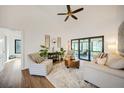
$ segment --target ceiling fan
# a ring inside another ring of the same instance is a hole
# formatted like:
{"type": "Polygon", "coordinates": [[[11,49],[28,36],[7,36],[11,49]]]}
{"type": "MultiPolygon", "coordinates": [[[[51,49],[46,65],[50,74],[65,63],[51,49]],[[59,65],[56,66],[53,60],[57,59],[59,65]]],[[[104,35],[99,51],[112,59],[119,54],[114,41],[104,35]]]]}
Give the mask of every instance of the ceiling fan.
{"type": "Polygon", "coordinates": [[[78,19],[74,14],[79,12],[83,10],[85,8],[80,8],[73,11],[71,9],[70,5],[65,6],[67,7],[67,13],[58,13],[58,15],[67,15],[67,16],[64,21],[66,22],[68,20],[69,16],[70,16],[76,20],[78,19]]]}

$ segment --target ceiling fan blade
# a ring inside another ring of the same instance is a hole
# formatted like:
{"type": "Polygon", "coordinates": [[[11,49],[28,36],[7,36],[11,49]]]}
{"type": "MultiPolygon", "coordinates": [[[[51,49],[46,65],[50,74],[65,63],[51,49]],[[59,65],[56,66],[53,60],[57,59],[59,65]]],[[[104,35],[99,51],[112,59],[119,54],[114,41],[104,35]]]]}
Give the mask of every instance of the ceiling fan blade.
{"type": "Polygon", "coordinates": [[[70,5],[67,5],[67,9],[69,13],[71,10],[70,5]]]}
{"type": "Polygon", "coordinates": [[[67,15],[67,13],[59,13],[56,15],[67,15]]]}
{"type": "Polygon", "coordinates": [[[76,16],[72,15],[70,16],[76,20],[78,19],[76,16]]]}
{"type": "Polygon", "coordinates": [[[70,16],[67,16],[64,21],[66,22],[69,17],[70,16]]]}
{"type": "Polygon", "coordinates": [[[80,8],[72,12],[73,14],[79,12],[83,10],[85,8],[80,8]]]}

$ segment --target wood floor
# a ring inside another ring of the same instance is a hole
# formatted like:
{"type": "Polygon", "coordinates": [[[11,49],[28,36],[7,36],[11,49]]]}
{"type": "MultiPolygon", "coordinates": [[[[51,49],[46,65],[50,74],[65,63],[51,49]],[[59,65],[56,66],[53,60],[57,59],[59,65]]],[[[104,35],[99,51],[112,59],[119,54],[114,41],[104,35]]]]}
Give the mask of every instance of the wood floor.
{"type": "Polygon", "coordinates": [[[21,71],[21,61],[18,59],[11,62],[7,63],[6,63],[4,68],[3,71],[0,72],[0,87],[3,88],[54,88],[54,87],[47,79],[47,78],[39,76],[31,76],[29,73],[28,69],[21,71]]]}
{"type": "Polygon", "coordinates": [[[50,83],[46,77],[36,76],[30,76],[29,73],[28,69],[22,71],[23,76],[22,80],[23,82],[22,83],[22,87],[27,88],[54,88],[54,86],[50,83]]]}

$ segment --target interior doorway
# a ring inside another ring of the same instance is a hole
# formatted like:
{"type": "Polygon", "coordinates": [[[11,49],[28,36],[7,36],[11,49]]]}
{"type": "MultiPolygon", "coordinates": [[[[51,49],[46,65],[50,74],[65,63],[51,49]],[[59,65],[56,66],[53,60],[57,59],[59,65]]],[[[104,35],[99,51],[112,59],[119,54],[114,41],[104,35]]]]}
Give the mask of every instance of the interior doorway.
{"type": "Polygon", "coordinates": [[[22,36],[22,31],[15,30],[6,28],[0,28],[0,69],[4,68],[4,65],[9,62],[15,61],[19,62],[20,68],[23,66],[21,66],[22,64],[22,57],[23,59],[22,54],[22,38],[23,34],[22,36]]]}
{"type": "Polygon", "coordinates": [[[4,34],[0,33],[0,72],[3,68],[4,61],[5,63],[7,61],[7,57],[6,46],[6,36],[4,34]]]}

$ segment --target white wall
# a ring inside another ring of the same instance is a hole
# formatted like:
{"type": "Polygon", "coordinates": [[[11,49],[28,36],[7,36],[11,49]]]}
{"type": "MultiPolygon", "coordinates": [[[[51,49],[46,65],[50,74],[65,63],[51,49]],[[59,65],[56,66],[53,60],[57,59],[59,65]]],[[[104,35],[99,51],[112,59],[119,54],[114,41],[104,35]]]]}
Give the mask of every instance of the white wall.
{"type": "MultiPolygon", "coordinates": [[[[105,51],[108,51],[108,44],[112,42],[117,42],[117,38],[118,28],[122,21],[124,21],[124,14],[123,9],[124,11],[124,6],[83,6],[84,7],[84,11],[83,11],[79,13],[75,14],[79,19],[78,21],[73,20],[75,19],[69,18],[70,19],[66,22],[64,22],[65,16],[58,16],[57,13],[66,11],[66,7],[64,6],[0,6],[0,26],[11,28],[15,29],[22,30],[24,35],[24,60],[24,67],[28,67],[30,61],[28,57],[28,54],[34,52],[39,51],[41,43],[42,44],[44,44],[44,38],[45,34],[49,34],[52,37],[62,36],[62,46],[66,48],[68,40],[76,38],[86,37],[104,35],[105,37],[105,51]]],[[[76,9],[82,6],[72,6],[72,9],[76,9]]]]}
{"type": "Polygon", "coordinates": [[[9,56],[12,55],[20,56],[19,55],[21,54],[15,54],[15,39],[17,39],[21,40],[21,31],[17,31],[5,28],[0,28],[0,33],[3,33],[7,38],[7,60],[9,60],[9,56]]]}
{"type": "Polygon", "coordinates": [[[1,72],[4,66],[4,62],[6,59],[5,48],[6,50],[5,45],[5,35],[2,33],[0,33],[0,70],[1,72]]]}

